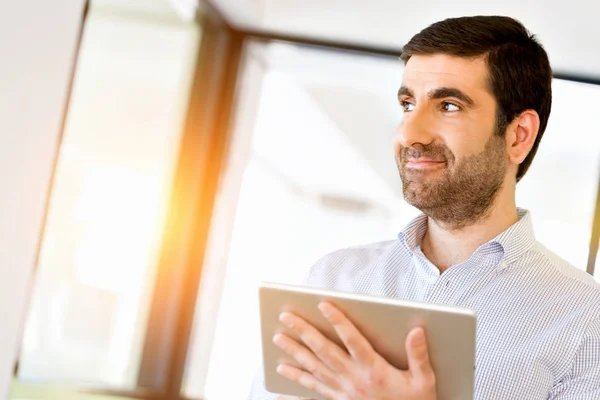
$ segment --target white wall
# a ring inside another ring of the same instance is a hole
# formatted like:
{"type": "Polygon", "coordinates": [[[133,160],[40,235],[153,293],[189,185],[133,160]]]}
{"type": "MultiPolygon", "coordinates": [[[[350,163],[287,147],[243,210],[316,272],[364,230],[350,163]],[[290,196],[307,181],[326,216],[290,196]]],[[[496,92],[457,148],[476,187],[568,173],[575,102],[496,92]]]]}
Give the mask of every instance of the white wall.
{"type": "Polygon", "coordinates": [[[28,300],[35,258],[44,210],[44,206],[59,138],[61,123],[67,99],[67,91],[73,65],[85,0],[19,0],[0,2],[0,290],[0,398],[7,397],[28,300]]]}

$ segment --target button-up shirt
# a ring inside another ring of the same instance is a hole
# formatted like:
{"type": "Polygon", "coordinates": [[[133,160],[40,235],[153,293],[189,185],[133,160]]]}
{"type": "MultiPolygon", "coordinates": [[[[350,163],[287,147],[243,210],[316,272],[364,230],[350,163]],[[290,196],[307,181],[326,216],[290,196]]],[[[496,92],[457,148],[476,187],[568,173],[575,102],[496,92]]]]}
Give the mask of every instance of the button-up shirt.
{"type": "MultiPolygon", "coordinates": [[[[397,240],[347,248],[326,255],[313,266],[306,281],[307,286],[472,308],[477,316],[475,400],[600,400],[600,285],[588,274],[570,265],[535,240],[529,211],[519,209],[519,221],[492,240],[480,246],[466,261],[450,267],[442,273],[422,253],[420,244],[428,225],[427,217],[422,215],[413,220],[398,236],[397,240]]],[[[260,373],[254,383],[250,400],[270,400],[278,397],[265,391],[260,373]]]]}

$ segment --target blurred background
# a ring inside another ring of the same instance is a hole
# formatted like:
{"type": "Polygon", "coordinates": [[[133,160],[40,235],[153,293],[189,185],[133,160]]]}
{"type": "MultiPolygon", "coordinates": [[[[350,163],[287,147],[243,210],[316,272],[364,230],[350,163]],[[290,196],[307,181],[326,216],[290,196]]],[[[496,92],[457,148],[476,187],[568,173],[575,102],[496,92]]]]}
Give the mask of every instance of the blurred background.
{"type": "Polygon", "coordinates": [[[531,210],[537,239],[577,267],[600,279],[600,134],[596,119],[600,100],[600,6],[584,2],[512,1],[482,3],[475,0],[421,2],[312,0],[25,0],[0,4],[0,85],[0,156],[2,195],[0,201],[0,311],[4,318],[0,338],[0,396],[11,399],[187,399],[224,400],[245,398],[260,359],[257,285],[262,280],[299,284],[315,261],[332,249],[393,238],[419,212],[404,202],[391,144],[402,113],[395,97],[404,72],[399,51],[412,35],[437,20],[460,15],[499,14],[515,17],[536,34],[548,52],[555,72],[552,114],[536,159],[517,189],[518,205],[531,210]]]}

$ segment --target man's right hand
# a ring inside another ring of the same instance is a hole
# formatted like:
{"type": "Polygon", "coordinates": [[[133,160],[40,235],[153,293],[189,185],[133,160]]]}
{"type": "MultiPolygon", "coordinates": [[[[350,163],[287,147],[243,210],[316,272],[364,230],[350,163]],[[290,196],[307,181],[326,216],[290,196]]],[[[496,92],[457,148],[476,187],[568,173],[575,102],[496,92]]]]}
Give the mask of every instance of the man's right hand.
{"type": "Polygon", "coordinates": [[[296,397],[294,396],[283,395],[278,397],[277,396],[277,400],[311,400],[309,399],[296,397]]]}

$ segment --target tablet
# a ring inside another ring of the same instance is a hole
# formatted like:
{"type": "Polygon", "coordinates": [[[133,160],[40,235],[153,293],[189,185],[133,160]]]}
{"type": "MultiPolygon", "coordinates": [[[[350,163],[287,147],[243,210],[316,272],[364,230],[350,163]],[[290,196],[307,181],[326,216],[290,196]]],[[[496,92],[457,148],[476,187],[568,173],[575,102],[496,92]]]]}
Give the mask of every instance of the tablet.
{"type": "Polygon", "coordinates": [[[419,326],[424,328],[429,348],[430,359],[436,376],[437,400],[473,400],[474,386],[476,319],[474,312],[470,309],[451,306],[342,292],[266,282],[262,282],[259,291],[262,345],[265,388],[269,392],[319,400],[324,400],[320,395],[276,373],[277,366],[282,363],[299,366],[294,359],[274,344],[272,340],[275,333],[285,333],[302,343],[297,335],[278,320],[280,313],[287,311],[294,313],[310,323],[331,340],[344,347],[330,323],[322,316],[317,307],[321,301],[327,300],[344,312],[371,344],[375,350],[394,366],[404,370],[408,367],[405,348],[406,338],[411,329],[419,326]]]}

